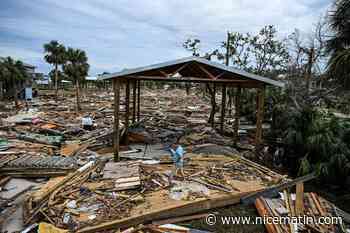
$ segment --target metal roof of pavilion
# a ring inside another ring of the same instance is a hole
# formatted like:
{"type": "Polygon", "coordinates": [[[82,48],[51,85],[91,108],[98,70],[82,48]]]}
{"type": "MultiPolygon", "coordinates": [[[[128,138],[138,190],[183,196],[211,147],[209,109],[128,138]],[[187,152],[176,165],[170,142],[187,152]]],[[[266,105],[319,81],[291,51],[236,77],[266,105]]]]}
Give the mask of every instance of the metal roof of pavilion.
{"type": "Polygon", "coordinates": [[[103,75],[98,78],[102,80],[105,79],[121,78],[124,77],[134,77],[141,76],[143,77],[155,74],[159,76],[159,72],[170,75],[167,77],[162,77],[166,80],[171,81],[171,76],[174,77],[175,73],[188,77],[196,77],[197,74],[207,75],[215,80],[228,81],[240,80],[253,81],[256,83],[261,83],[274,86],[283,87],[285,83],[257,75],[231,67],[199,57],[188,57],[184,58],[161,63],[151,65],[142,67],[130,69],[125,69],[119,72],[103,75]],[[190,63],[193,66],[189,66],[190,63]]]}

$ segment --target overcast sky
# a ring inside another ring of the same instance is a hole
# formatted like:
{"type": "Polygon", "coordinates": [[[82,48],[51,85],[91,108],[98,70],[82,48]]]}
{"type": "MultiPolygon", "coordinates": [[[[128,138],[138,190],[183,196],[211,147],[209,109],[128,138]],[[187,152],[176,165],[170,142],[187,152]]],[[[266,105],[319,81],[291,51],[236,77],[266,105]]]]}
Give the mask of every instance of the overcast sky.
{"type": "Polygon", "coordinates": [[[51,68],[43,59],[43,44],[53,40],[57,40],[65,45],[86,50],[90,65],[90,75],[95,75],[104,71],[113,72],[126,68],[131,68],[183,57],[192,55],[183,49],[182,44],[188,37],[196,37],[202,40],[202,51],[219,46],[220,42],[224,40],[227,30],[253,33],[267,24],[275,24],[281,38],[285,37],[297,28],[306,33],[311,30],[321,15],[326,13],[333,1],[329,0],[99,0],[0,0],[0,56],[11,56],[37,66],[39,72],[47,73],[51,68]]]}

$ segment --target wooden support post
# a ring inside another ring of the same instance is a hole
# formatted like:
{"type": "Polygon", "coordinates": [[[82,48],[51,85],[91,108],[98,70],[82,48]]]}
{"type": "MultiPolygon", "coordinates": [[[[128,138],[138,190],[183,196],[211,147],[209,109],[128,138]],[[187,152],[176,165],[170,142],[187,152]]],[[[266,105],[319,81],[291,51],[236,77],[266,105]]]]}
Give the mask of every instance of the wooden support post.
{"type": "Polygon", "coordinates": [[[296,215],[299,216],[303,215],[304,211],[304,186],[303,182],[300,182],[296,184],[296,205],[295,203],[296,209],[296,215]]]}
{"type": "Polygon", "coordinates": [[[235,100],[235,113],[234,130],[234,139],[235,143],[239,142],[239,133],[240,117],[241,99],[241,87],[238,87],[236,91],[235,100]]]}
{"type": "Polygon", "coordinates": [[[212,108],[210,113],[209,122],[210,124],[211,122],[211,127],[214,128],[215,128],[215,121],[216,105],[216,98],[215,100],[216,94],[216,83],[213,83],[213,87],[211,90],[209,87],[209,89],[211,96],[211,104],[212,108]]]}
{"type": "Polygon", "coordinates": [[[129,144],[128,137],[129,119],[130,108],[129,104],[130,100],[130,81],[131,80],[127,79],[126,83],[126,87],[125,108],[125,143],[127,147],[129,144]]]}
{"type": "Polygon", "coordinates": [[[262,129],[264,110],[264,102],[265,88],[264,86],[262,87],[257,89],[257,112],[256,119],[257,117],[256,124],[256,128],[255,143],[256,145],[260,145],[262,142],[262,129]]]}
{"type": "Polygon", "coordinates": [[[114,156],[114,160],[115,162],[119,161],[120,157],[119,156],[119,143],[120,139],[119,126],[119,116],[120,96],[120,83],[119,79],[113,79],[114,100],[114,135],[113,139],[114,156]]]}
{"type": "Polygon", "coordinates": [[[139,80],[137,80],[137,121],[140,121],[140,85],[141,81],[139,80]]]}
{"type": "Polygon", "coordinates": [[[222,86],[222,95],[221,112],[220,128],[222,135],[224,132],[224,125],[225,117],[226,101],[226,86],[224,83],[222,86]]]}
{"type": "Polygon", "coordinates": [[[137,80],[133,81],[133,115],[132,122],[135,123],[136,119],[136,90],[137,80]]]}

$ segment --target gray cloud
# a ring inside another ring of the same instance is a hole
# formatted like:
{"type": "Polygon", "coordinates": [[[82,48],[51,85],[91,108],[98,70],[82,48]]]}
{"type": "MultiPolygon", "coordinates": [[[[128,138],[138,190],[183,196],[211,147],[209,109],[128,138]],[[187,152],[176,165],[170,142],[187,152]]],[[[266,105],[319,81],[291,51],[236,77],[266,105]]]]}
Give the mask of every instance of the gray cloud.
{"type": "Polygon", "coordinates": [[[51,40],[58,40],[66,45],[83,49],[87,52],[91,66],[91,75],[105,71],[113,71],[177,58],[190,55],[182,47],[182,42],[189,37],[200,37],[203,42],[203,50],[215,47],[225,38],[226,31],[254,32],[267,24],[274,24],[278,28],[280,38],[285,37],[297,27],[305,32],[309,31],[317,21],[321,14],[325,14],[332,0],[270,0],[266,1],[256,0],[223,0],[219,1],[203,0],[106,0],[102,1],[82,0],[73,1],[69,0],[53,1],[49,0],[15,0],[1,2],[0,22],[0,53],[4,56],[11,55],[37,65],[41,71],[46,72],[51,68],[42,59],[43,52],[42,45],[51,40]]]}

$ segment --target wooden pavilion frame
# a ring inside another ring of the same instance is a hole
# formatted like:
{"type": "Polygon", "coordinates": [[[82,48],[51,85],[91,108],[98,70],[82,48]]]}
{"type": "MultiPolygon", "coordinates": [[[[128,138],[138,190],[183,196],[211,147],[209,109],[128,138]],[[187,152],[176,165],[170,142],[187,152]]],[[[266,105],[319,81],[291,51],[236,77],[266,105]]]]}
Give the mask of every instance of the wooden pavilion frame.
{"type": "MultiPolygon", "coordinates": [[[[115,73],[102,76],[100,79],[113,79],[114,101],[114,138],[113,142],[115,158],[115,162],[119,160],[119,153],[120,131],[119,127],[120,115],[120,88],[122,84],[126,84],[125,109],[125,130],[126,136],[128,132],[130,113],[130,90],[132,85],[132,123],[140,119],[140,82],[143,80],[160,81],[177,82],[206,83],[211,83],[215,86],[222,86],[222,103],[220,122],[221,131],[223,131],[225,115],[226,91],[227,86],[237,88],[235,106],[235,111],[234,136],[236,141],[238,138],[238,131],[239,127],[241,90],[243,88],[257,89],[257,116],[255,142],[259,145],[262,141],[262,129],[264,109],[264,104],[265,86],[270,85],[281,87],[285,85],[281,82],[277,81],[243,71],[201,58],[197,57],[189,57],[171,61],[133,69],[128,69],[115,73]]],[[[125,143],[128,145],[128,141],[125,143]]]]}

